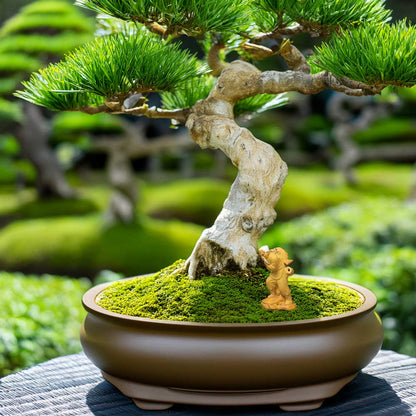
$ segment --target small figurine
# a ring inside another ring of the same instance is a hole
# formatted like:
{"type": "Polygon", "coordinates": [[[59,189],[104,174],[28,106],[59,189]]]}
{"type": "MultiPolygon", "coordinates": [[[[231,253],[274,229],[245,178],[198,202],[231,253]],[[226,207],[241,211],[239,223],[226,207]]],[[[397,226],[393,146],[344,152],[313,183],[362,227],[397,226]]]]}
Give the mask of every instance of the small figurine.
{"type": "Polygon", "coordinates": [[[259,254],[267,269],[271,272],[265,283],[270,291],[270,295],[262,301],[263,308],[273,310],[292,310],[296,308],[296,304],[292,301],[291,292],[288,285],[288,277],[294,274],[294,268],[288,267],[293,261],[288,258],[288,253],[283,248],[279,247],[270,250],[268,246],[264,246],[259,249],[259,254]]]}

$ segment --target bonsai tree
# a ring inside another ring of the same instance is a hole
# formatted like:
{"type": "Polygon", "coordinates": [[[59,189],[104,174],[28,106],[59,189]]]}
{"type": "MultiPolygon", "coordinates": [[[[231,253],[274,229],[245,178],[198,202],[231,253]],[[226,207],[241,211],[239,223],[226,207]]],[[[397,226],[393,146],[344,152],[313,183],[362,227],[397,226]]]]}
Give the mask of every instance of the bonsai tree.
{"type": "Polygon", "coordinates": [[[223,208],[212,227],[203,232],[186,264],[191,280],[205,273],[216,274],[230,267],[244,269],[257,264],[259,258],[257,240],[276,219],[275,207],[288,171],[286,164],[271,146],[256,139],[248,129],[240,127],[235,121],[236,108],[243,102],[246,108],[265,94],[268,101],[281,100],[280,94],[291,91],[307,94],[315,94],[328,88],[354,96],[379,94],[387,85],[410,86],[416,83],[416,52],[414,48],[416,29],[405,21],[389,25],[390,11],[385,8],[383,0],[216,0],[196,2],[190,1],[77,0],[79,5],[134,23],[126,26],[122,32],[97,39],[66,56],[65,60],[36,73],[17,95],[30,102],[56,110],[80,111],[90,114],[102,112],[171,119],[188,127],[192,139],[202,148],[219,148],[228,156],[239,172],[223,208]],[[308,59],[291,41],[300,33],[324,37],[324,41],[308,59]],[[181,36],[192,36],[205,47],[208,69],[187,51],[181,49],[181,36]],[[251,63],[273,55],[281,56],[288,70],[268,70],[263,72],[251,63]],[[153,91],[164,92],[164,108],[149,107],[146,103],[146,94],[153,91]],[[241,58],[227,63],[223,57],[227,51],[239,53],[241,58]],[[210,77],[217,78],[213,84],[210,77]]]}
{"type": "MultiPolygon", "coordinates": [[[[6,21],[0,30],[0,95],[6,99],[12,98],[12,94],[20,84],[31,72],[59,59],[66,52],[84,43],[92,38],[94,27],[93,22],[67,1],[38,0],[24,7],[18,14],[6,21]]],[[[40,197],[49,197],[53,196],[66,198],[76,196],[74,191],[67,182],[58,160],[55,154],[48,144],[52,132],[48,118],[37,106],[24,102],[24,115],[9,128],[19,143],[23,156],[29,160],[36,169],[38,193],[40,197]]]]}

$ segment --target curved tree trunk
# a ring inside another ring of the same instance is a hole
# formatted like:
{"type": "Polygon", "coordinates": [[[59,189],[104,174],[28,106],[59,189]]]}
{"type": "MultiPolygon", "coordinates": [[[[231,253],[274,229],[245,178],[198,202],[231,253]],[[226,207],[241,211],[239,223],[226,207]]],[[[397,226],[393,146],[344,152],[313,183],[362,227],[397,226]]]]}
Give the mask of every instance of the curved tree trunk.
{"type": "Polygon", "coordinates": [[[67,182],[63,171],[52,149],[48,146],[48,142],[50,135],[50,129],[37,106],[24,102],[24,108],[25,118],[23,123],[17,131],[16,136],[21,148],[23,155],[32,163],[36,170],[37,174],[37,187],[39,198],[55,197],[62,198],[72,198],[76,197],[76,192],[71,188],[67,182]]]}
{"type": "MultiPolygon", "coordinates": [[[[202,148],[221,149],[239,170],[238,174],[222,209],[213,226],[203,232],[187,262],[188,273],[191,280],[205,273],[215,274],[225,269],[236,267],[243,269],[249,266],[255,266],[258,261],[257,240],[274,221],[276,217],[274,207],[279,199],[281,190],[287,174],[287,167],[273,147],[255,138],[250,131],[237,125],[233,116],[234,99],[227,101],[218,97],[217,90],[221,88],[223,77],[219,77],[217,86],[206,100],[201,101],[194,106],[193,113],[189,116],[186,124],[194,141],[202,148]]],[[[254,67],[241,63],[243,74],[233,73],[244,81],[245,72],[252,74],[254,67]]]]}

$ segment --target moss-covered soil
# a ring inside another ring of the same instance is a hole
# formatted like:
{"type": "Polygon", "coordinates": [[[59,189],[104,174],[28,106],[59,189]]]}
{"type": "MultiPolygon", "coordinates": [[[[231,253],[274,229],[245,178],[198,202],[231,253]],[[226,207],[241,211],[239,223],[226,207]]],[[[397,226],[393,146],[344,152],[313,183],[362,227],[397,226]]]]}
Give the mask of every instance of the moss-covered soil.
{"type": "Polygon", "coordinates": [[[262,309],[261,302],[268,294],[265,282],[268,272],[262,269],[254,269],[244,272],[235,272],[213,277],[208,276],[192,282],[183,271],[184,261],[180,260],[152,276],[119,281],[106,288],[97,299],[98,304],[108,310],[127,315],[155,319],[209,323],[254,323],[287,321],[317,318],[336,315],[356,309],[363,302],[357,293],[346,287],[330,282],[294,277],[290,279],[290,286],[297,308],[292,311],[271,311],[262,309]]]}

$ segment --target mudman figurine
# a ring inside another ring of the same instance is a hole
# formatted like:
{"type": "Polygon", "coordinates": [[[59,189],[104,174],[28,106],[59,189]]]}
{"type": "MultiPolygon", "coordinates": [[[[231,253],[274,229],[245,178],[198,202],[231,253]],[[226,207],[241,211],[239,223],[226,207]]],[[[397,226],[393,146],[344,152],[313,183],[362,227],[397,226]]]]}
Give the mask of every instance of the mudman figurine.
{"type": "Polygon", "coordinates": [[[279,247],[270,250],[268,246],[264,246],[259,249],[259,254],[267,269],[271,272],[265,283],[270,291],[270,295],[262,301],[263,308],[273,310],[292,310],[296,308],[296,304],[292,301],[291,292],[288,285],[288,277],[294,274],[294,269],[288,266],[294,261],[288,258],[288,254],[284,249],[279,247]]]}

